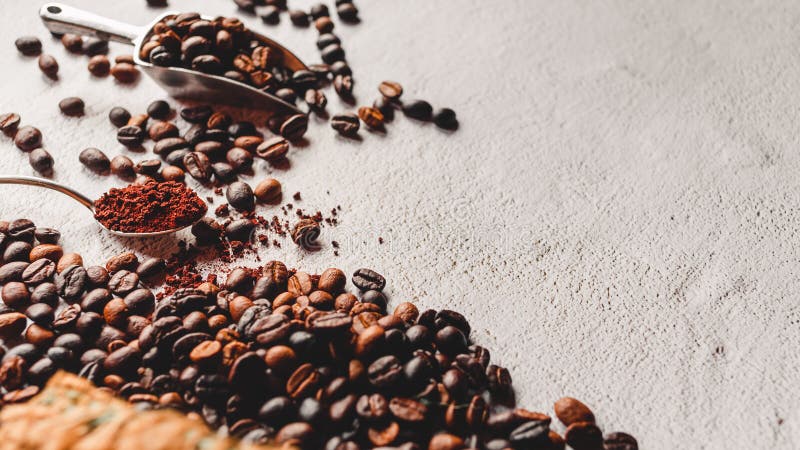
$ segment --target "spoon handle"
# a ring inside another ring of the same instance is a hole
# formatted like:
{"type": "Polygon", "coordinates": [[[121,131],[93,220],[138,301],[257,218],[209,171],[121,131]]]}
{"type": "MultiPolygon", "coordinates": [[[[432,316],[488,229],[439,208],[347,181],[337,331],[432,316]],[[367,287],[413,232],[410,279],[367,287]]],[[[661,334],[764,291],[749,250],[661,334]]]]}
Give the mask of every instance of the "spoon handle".
{"type": "Polygon", "coordinates": [[[80,9],[57,3],[48,3],[40,8],[40,16],[46,27],[52,32],[61,34],[70,33],[95,36],[102,39],[133,45],[135,40],[141,35],[143,30],[139,27],[97,15],[80,9]]]}
{"type": "Polygon", "coordinates": [[[24,176],[4,176],[0,175],[0,184],[13,184],[35,186],[54,190],[62,193],[72,198],[80,203],[94,213],[94,202],[89,198],[73,189],[43,178],[24,176]]]}

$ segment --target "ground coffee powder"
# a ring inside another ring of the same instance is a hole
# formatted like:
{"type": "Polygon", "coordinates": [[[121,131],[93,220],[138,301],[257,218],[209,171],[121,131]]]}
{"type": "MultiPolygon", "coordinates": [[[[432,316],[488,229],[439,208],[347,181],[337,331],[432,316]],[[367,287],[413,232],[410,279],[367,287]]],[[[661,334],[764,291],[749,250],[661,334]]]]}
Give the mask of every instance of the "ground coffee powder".
{"type": "Polygon", "coordinates": [[[191,224],[204,215],[207,210],[207,206],[197,195],[194,191],[181,183],[169,181],[160,183],[154,182],[141,185],[132,185],[119,189],[112,189],[95,202],[95,216],[107,229],[123,232],[157,232],[185,226],[191,224]]]}

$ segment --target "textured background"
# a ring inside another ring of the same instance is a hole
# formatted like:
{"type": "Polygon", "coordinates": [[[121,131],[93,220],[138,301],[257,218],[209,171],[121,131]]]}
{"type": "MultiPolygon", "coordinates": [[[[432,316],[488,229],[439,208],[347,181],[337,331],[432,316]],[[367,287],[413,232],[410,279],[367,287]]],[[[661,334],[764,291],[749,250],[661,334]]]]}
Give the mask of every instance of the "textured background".
{"type": "MultiPolygon", "coordinates": [[[[605,431],[626,430],[638,437],[643,449],[702,448],[792,448],[800,445],[798,266],[798,140],[796,130],[800,69],[796,47],[800,9],[795,1],[597,1],[361,0],[363,24],[337,27],[356,75],[358,100],[371,104],[379,81],[392,78],[405,84],[407,98],[420,97],[457,110],[463,127],[453,135],[399,117],[383,136],[362,131],[362,142],[341,140],[324,124],[315,124],[307,135],[310,145],[291,151],[291,171],[256,170],[259,179],[271,171],[288,193],[303,192],[303,208],[327,210],[341,204],[340,227],[326,229],[325,241],[341,241],[341,257],[333,257],[331,246],[307,255],[288,245],[261,253],[305,269],[372,267],[388,276],[393,304],[409,299],[424,307],[459,309],[473,320],[475,341],[492,349],[495,361],[511,368],[522,405],[548,411],[552,401],[566,393],[582,399],[594,408],[605,431]]],[[[39,125],[57,162],[56,178],[96,197],[119,180],[95,177],[79,165],[76,154],[86,146],[97,146],[112,155],[123,152],[105,115],[114,104],[140,112],[162,93],[148,78],[132,88],[115,86],[113,79],[92,80],[85,68],[86,59],[69,56],[43,29],[36,15],[38,2],[11,0],[3,2],[0,110],[20,112],[25,123],[39,125]],[[54,83],[41,76],[34,60],[19,56],[13,46],[15,36],[36,33],[61,63],[61,79],[54,83]],[[67,119],[58,114],[57,100],[75,94],[87,100],[87,117],[67,119]]],[[[166,254],[177,246],[174,237],[146,243],[121,240],[100,232],[84,209],[57,194],[28,188],[1,187],[0,217],[27,216],[65,231],[64,246],[96,263],[128,247],[147,254],[166,254]]],[[[284,15],[281,26],[267,27],[254,18],[248,21],[258,30],[269,32],[309,62],[318,62],[314,31],[294,29],[284,15]]],[[[107,2],[85,0],[71,3],[135,23],[147,23],[156,13],[141,1],[107,2]]],[[[0,172],[31,174],[26,158],[6,139],[0,139],[0,172]]],[[[235,14],[232,1],[171,1],[172,9],[235,14]]],[[[345,109],[331,92],[330,112],[345,109]]]]}

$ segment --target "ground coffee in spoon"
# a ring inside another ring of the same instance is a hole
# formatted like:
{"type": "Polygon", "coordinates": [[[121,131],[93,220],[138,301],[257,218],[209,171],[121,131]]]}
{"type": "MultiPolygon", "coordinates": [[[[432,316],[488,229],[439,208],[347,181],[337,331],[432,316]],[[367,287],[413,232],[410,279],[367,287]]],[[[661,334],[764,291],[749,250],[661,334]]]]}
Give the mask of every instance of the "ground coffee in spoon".
{"type": "Polygon", "coordinates": [[[207,206],[192,189],[181,183],[169,181],[160,183],[153,182],[142,185],[133,184],[121,189],[112,189],[95,202],[95,218],[107,228],[114,231],[139,233],[164,231],[192,224],[206,213],[207,206]]]}

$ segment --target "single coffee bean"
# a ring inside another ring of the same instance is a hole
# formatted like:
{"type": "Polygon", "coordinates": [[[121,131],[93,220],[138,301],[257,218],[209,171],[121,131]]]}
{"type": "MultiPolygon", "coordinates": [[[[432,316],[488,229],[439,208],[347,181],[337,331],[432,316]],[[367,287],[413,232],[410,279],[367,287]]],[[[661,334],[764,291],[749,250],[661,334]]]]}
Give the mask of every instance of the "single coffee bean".
{"type": "Polygon", "coordinates": [[[32,126],[25,126],[18,128],[14,138],[15,145],[21,150],[26,151],[30,151],[41,146],[42,136],[40,130],[32,126]]]}
{"type": "Polygon", "coordinates": [[[285,156],[289,149],[289,141],[285,138],[280,136],[276,136],[263,142],[257,146],[255,151],[258,156],[269,161],[275,161],[279,160],[285,156]]]}
{"type": "Polygon", "coordinates": [[[253,160],[252,154],[248,151],[242,148],[236,147],[231,147],[226,154],[226,160],[236,171],[243,171],[248,169],[252,166],[253,160]]]}
{"type": "Polygon", "coordinates": [[[119,82],[125,84],[132,83],[138,79],[139,72],[135,65],[128,63],[117,63],[112,66],[110,70],[111,75],[119,82]]]}
{"type": "Polygon", "coordinates": [[[319,36],[316,43],[318,49],[321,50],[328,47],[332,45],[340,45],[341,43],[340,39],[336,35],[329,33],[324,33],[319,36]]]}
{"type": "Polygon", "coordinates": [[[179,131],[177,127],[174,123],[165,121],[158,121],[150,125],[148,129],[148,134],[151,140],[158,141],[169,138],[177,138],[179,134],[179,131]]]}
{"type": "Polygon", "coordinates": [[[427,101],[421,100],[415,100],[402,104],[402,110],[406,116],[417,120],[426,121],[431,120],[432,114],[432,106],[427,101]]]}
{"type": "Polygon", "coordinates": [[[375,290],[367,290],[362,295],[361,301],[366,304],[373,304],[379,307],[382,313],[386,308],[387,304],[387,300],[385,296],[379,291],[375,290]]]}
{"type": "Polygon", "coordinates": [[[353,89],[354,81],[350,75],[337,75],[334,79],[334,86],[335,90],[339,96],[343,99],[348,101],[353,99],[353,89]]]}
{"type": "Polygon", "coordinates": [[[181,117],[188,122],[195,124],[206,123],[208,119],[213,113],[213,111],[209,105],[205,105],[183,108],[180,113],[181,117]]]}
{"type": "Polygon", "coordinates": [[[25,315],[35,323],[44,326],[48,326],[54,321],[54,308],[44,303],[34,303],[25,310],[25,315]]]}
{"type": "Polygon", "coordinates": [[[166,120],[171,116],[172,110],[168,102],[161,100],[157,100],[150,103],[147,108],[147,114],[152,118],[159,120],[166,120]]]}
{"type": "Polygon", "coordinates": [[[229,183],[236,179],[237,175],[236,169],[231,165],[226,162],[214,162],[211,166],[212,172],[216,179],[224,183],[229,183]]]}
{"type": "Polygon", "coordinates": [[[315,250],[321,248],[317,240],[320,234],[320,226],[314,219],[302,219],[296,223],[291,233],[292,240],[299,246],[307,250],[315,250]]]}
{"type": "Polygon", "coordinates": [[[208,181],[211,177],[212,171],[210,159],[205,154],[197,152],[190,152],[185,155],[183,159],[183,165],[188,173],[194,178],[200,181],[208,181]]]}
{"type": "Polygon", "coordinates": [[[605,435],[603,442],[603,450],[638,450],[638,442],[634,437],[626,433],[620,432],[613,432],[605,435]]]}
{"type": "Polygon", "coordinates": [[[225,130],[232,124],[232,120],[231,116],[226,113],[222,112],[215,112],[207,119],[206,126],[208,129],[225,130]]]}
{"type": "Polygon", "coordinates": [[[145,137],[145,133],[140,126],[133,125],[127,125],[120,128],[117,133],[117,141],[128,148],[134,148],[140,146],[145,137]]]}
{"type": "Polygon", "coordinates": [[[330,65],[331,73],[335,76],[341,75],[344,76],[352,76],[352,70],[346,62],[347,61],[337,61],[330,65]]]}
{"type": "Polygon", "coordinates": [[[250,242],[253,232],[255,226],[251,220],[247,219],[238,219],[230,222],[225,228],[224,233],[229,240],[243,242],[250,242]]]}
{"type": "Polygon", "coordinates": [[[459,123],[456,117],[456,112],[449,108],[442,108],[437,111],[433,116],[433,122],[439,127],[443,129],[450,130],[454,130],[459,127],[459,123]]]}
{"type": "Polygon", "coordinates": [[[83,44],[83,50],[87,55],[92,56],[103,54],[107,54],[109,50],[108,41],[106,40],[95,37],[88,37],[83,44]]]}
{"type": "Polygon", "coordinates": [[[187,141],[183,138],[179,137],[167,137],[157,141],[153,148],[153,152],[164,157],[175,151],[179,150],[188,149],[189,145],[187,141]]]}
{"type": "Polygon", "coordinates": [[[350,23],[355,23],[359,21],[358,14],[358,10],[356,6],[351,3],[344,3],[337,6],[337,14],[342,21],[350,23]]]}
{"type": "Polygon", "coordinates": [[[135,175],[134,168],[134,164],[131,159],[124,155],[116,155],[110,162],[110,169],[112,173],[122,178],[126,179],[130,179],[135,175]]]}
{"type": "Polygon", "coordinates": [[[313,89],[308,89],[304,95],[304,99],[310,109],[317,112],[322,111],[326,108],[327,103],[327,99],[323,92],[319,90],[313,89]]]}
{"type": "Polygon", "coordinates": [[[7,262],[12,261],[21,261],[30,262],[30,253],[32,246],[29,242],[21,241],[16,241],[8,243],[2,255],[2,259],[7,262]]]}
{"type": "Polygon", "coordinates": [[[166,269],[166,263],[163,258],[149,257],[140,263],[136,269],[136,273],[142,279],[153,279],[162,275],[166,269]]]}
{"type": "Polygon", "coordinates": [[[216,56],[204,54],[196,57],[192,60],[191,67],[193,70],[209,74],[218,75],[223,72],[222,62],[216,56]]]}
{"type": "Polygon", "coordinates": [[[343,136],[351,137],[356,135],[360,127],[360,122],[359,117],[351,113],[344,113],[335,115],[331,119],[331,127],[343,136]]]}
{"type": "Polygon", "coordinates": [[[275,91],[275,96],[276,96],[287,103],[293,105],[296,103],[297,97],[296,93],[293,89],[289,88],[282,88],[275,91]]]}
{"type": "Polygon", "coordinates": [[[41,41],[37,38],[33,36],[23,36],[15,40],[15,46],[19,52],[26,56],[35,56],[41,53],[42,46],[41,41]]]}
{"type": "Polygon", "coordinates": [[[320,34],[331,33],[335,27],[333,21],[328,17],[322,17],[314,20],[314,25],[317,30],[320,34]]]}
{"type": "Polygon", "coordinates": [[[107,56],[102,54],[100,55],[96,55],[91,57],[87,66],[88,70],[93,76],[100,77],[106,77],[110,72],[110,62],[107,56]]]}
{"type": "Polygon", "coordinates": [[[389,121],[393,120],[394,116],[395,108],[396,103],[395,103],[383,96],[381,96],[373,102],[373,107],[381,112],[384,116],[384,121],[389,121]]]}
{"type": "Polygon", "coordinates": [[[465,443],[461,438],[455,435],[447,433],[440,433],[432,437],[427,450],[460,450],[465,448],[465,443]]]}
{"type": "Polygon", "coordinates": [[[401,96],[403,92],[402,85],[396,82],[392,81],[384,81],[380,83],[378,88],[379,92],[385,97],[391,100],[398,100],[401,96]]]}
{"type": "Polygon", "coordinates": [[[229,204],[238,210],[247,211],[253,210],[255,202],[255,199],[253,191],[247,183],[239,181],[230,184],[226,190],[226,197],[229,204]]]}
{"type": "Polygon", "coordinates": [[[259,183],[254,190],[254,194],[259,202],[264,203],[269,203],[273,204],[280,201],[282,194],[282,188],[280,182],[273,178],[267,178],[259,183]]]}
{"type": "Polygon", "coordinates": [[[358,115],[361,120],[370,128],[374,130],[382,130],[384,127],[384,117],[382,113],[375,108],[369,107],[360,107],[358,111],[358,115]]]}
{"type": "Polygon", "coordinates": [[[78,97],[67,97],[59,102],[58,106],[62,113],[68,116],[80,116],[84,114],[84,110],[85,106],[84,101],[78,97]]]}
{"type": "Polygon", "coordinates": [[[0,131],[7,135],[13,135],[17,130],[19,123],[21,119],[19,114],[13,113],[6,113],[4,114],[0,114],[0,131]]]}
{"type": "Polygon", "coordinates": [[[54,244],[58,242],[62,234],[56,229],[52,228],[40,227],[36,227],[34,233],[34,235],[37,241],[41,243],[50,244],[54,244]]]}
{"type": "Polygon", "coordinates": [[[29,154],[29,163],[34,170],[40,174],[47,175],[51,174],[54,163],[53,158],[48,151],[42,148],[33,149],[29,154]]]}
{"type": "MultiPolygon", "coordinates": [[[[603,444],[603,440],[602,433],[598,427],[593,423],[589,422],[576,422],[567,427],[564,437],[567,444],[572,448],[576,450],[589,450],[602,448],[603,444]]],[[[515,429],[510,436],[513,443],[515,435],[519,429],[515,429]]]]}
{"type": "Polygon", "coordinates": [[[48,77],[52,79],[56,79],[59,70],[59,66],[57,60],[53,56],[46,54],[41,54],[38,59],[38,65],[41,71],[48,77]]]}
{"type": "Polygon", "coordinates": [[[281,136],[282,136],[290,141],[295,141],[300,139],[306,133],[308,126],[308,116],[304,114],[298,114],[290,117],[281,125],[280,132],[281,136]]]}
{"type": "Polygon", "coordinates": [[[111,123],[115,126],[119,128],[125,126],[131,118],[131,114],[124,108],[120,107],[113,107],[109,112],[108,116],[111,123]]]}
{"type": "Polygon", "coordinates": [[[27,324],[25,315],[17,312],[10,312],[6,313],[0,314],[0,337],[5,341],[10,341],[19,337],[25,329],[27,324]]]}
{"type": "Polygon", "coordinates": [[[76,34],[69,33],[62,35],[61,40],[62,44],[68,52],[79,54],[83,52],[83,40],[81,36],[76,34]]]}
{"type": "Polygon", "coordinates": [[[352,281],[355,286],[362,291],[370,291],[368,290],[382,291],[385,286],[386,282],[385,278],[380,274],[370,269],[363,268],[355,271],[352,277],[352,281]]]}
{"type": "Polygon", "coordinates": [[[391,399],[389,406],[390,411],[396,418],[405,422],[420,422],[425,420],[428,413],[427,407],[421,402],[408,398],[396,397],[391,399]]]}
{"type": "Polygon", "coordinates": [[[264,23],[273,25],[279,23],[280,19],[280,12],[281,12],[279,8],[273,5],[269,5],[262,10],[261,18],[264,23]]]}
{"type": "Polygon", "coordinates": [[[322,3],[317,3],[310,8],[309,14],[314,20],[318,19],[322,17],[330,17],[328,6],[322,3]]]}
{"type": "Polygon", "coordinates": [[[30,299],[30,294],[27,287],[23,282],[10,282],[4,285],[0,291],[3,301],[5,305],[15,309],[22,309],[26,307],[30,299]]]}
{"type": "Polygon", "coordinates": [[[310,21],[308,15],[305,11],[297,9],[289,10],[289,16],[291,21],[295,26],[300,27],[305,27],[309,26],[310,21]]]}
{"type": "Polygon", "coordinates": [[[576,399],[569,397],[564,397],[554,402],[554,411],[559,420],[567,426],[568,426],[576,422],[595,422],[594,413],[583,403],[576,399]]]}
{"type": "MultiPolygon", "coordinates": [[[[21,276],[22,281],[29,286],[34,286],[43,282],[51,280],[56,271],[55,263],[51,260],[46,258],[41,258],[26,267],[21,276]]],[[[52,244],[44,244],[47,245],[54,245],[52,244]]]]}

